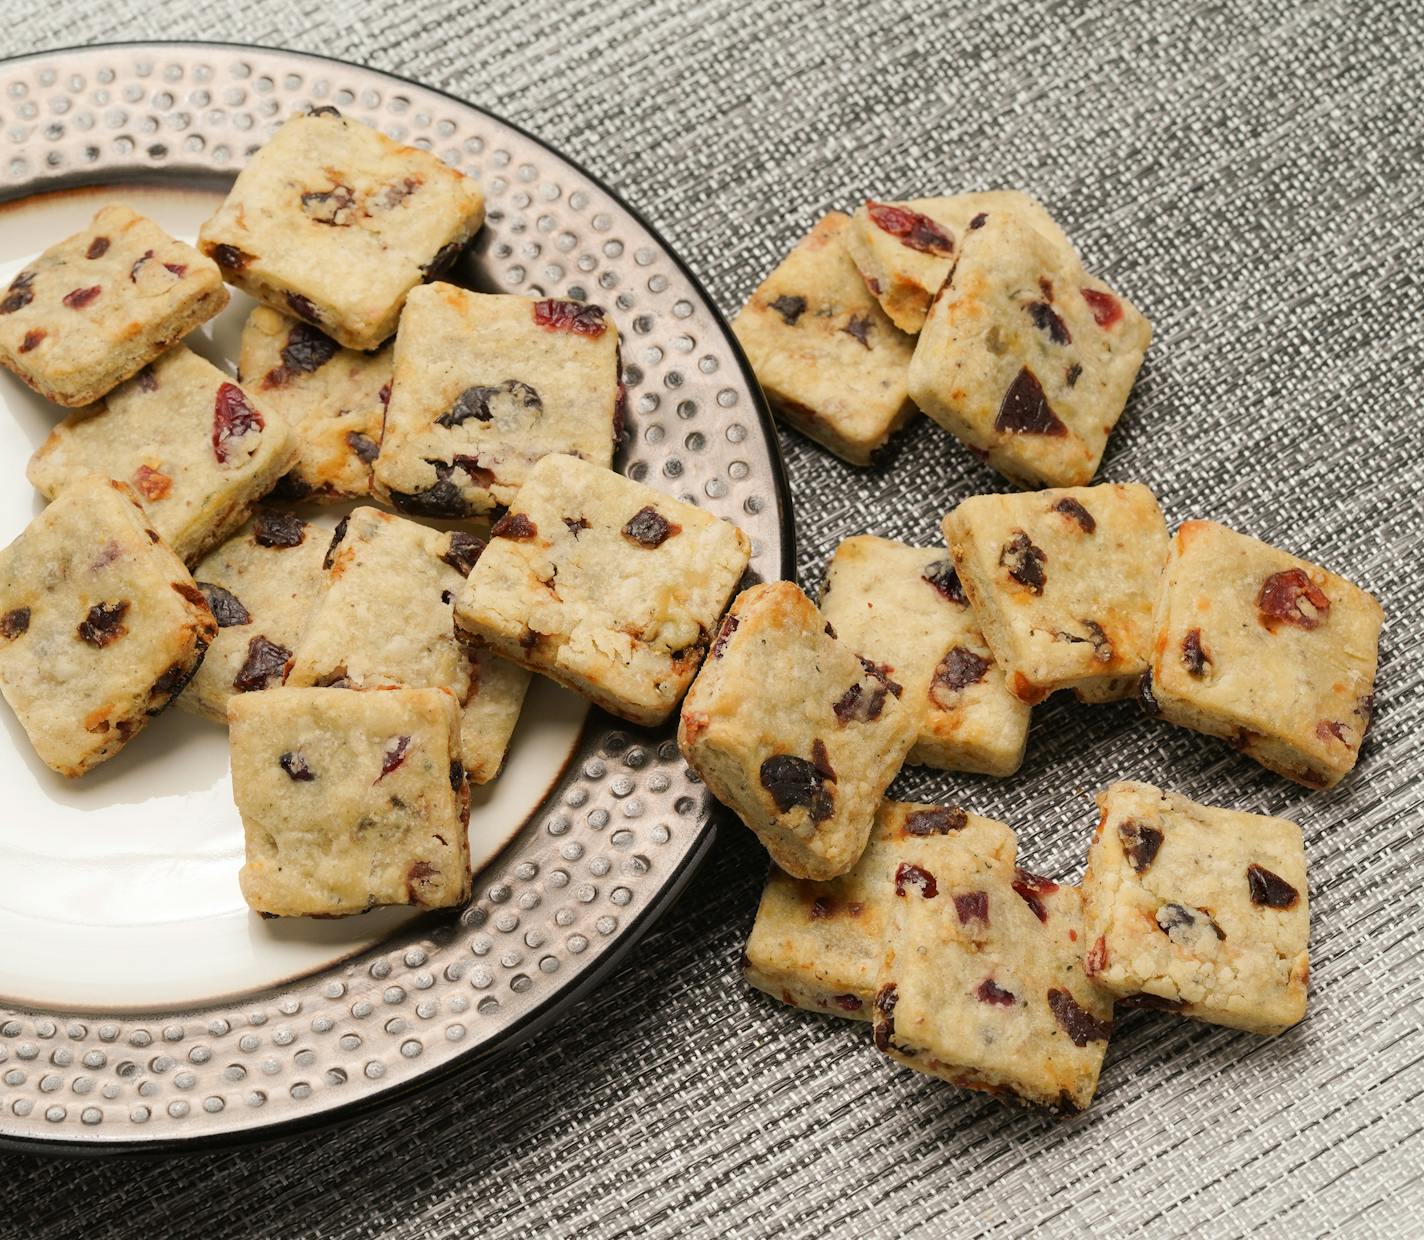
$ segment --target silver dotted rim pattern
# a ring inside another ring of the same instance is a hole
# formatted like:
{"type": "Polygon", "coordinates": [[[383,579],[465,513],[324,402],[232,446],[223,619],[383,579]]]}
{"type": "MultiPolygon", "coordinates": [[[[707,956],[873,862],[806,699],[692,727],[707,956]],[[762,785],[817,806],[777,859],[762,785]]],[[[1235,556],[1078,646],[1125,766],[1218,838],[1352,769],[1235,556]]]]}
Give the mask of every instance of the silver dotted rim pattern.
{"type": "MultiPolygon", "coordinates": [[[[670,730],[639,732],[594,710],[570,765],[518,837],[476,880],[475,897],[460,916],[419,920],[371,950],[316,975],[206,1009],[130,1014],[40,1012],[0,1006],[0,1145],[71,1152],[154,1148],[273,1135],[392,1099],[527,1037],[588,989],[672,900],[712,841],[709,798],[680,761],[670,730]]],[[[488,222],[472,252],[473,275],[483,288],[595,300],[611,311],[621,333],[630,418],[619,465],[624,472],[738,523],[752,539],[754,575],[776,579],[794,562],[789,502],[774,433],[760,394],[728,330],[690,273],[628,208],[581,169],[528,135],[454,98],[389,75],[317,57],[266,49],[186,43],[103,46],[0,61],[0,200],[124,180],[207,187],[231,177],[283,117],[310,104],[330,104],[479,178],[487,198],[488,222]]]]}

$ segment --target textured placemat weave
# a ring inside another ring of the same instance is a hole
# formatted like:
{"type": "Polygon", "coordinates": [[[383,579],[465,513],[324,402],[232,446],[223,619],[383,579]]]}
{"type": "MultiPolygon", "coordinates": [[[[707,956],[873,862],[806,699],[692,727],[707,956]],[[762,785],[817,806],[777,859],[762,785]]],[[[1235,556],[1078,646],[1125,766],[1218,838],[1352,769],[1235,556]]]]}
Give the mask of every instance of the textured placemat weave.
{"type": "MultiPolygon", "coordinates": [[[[1037,710],[1023,775],[1007,783],[907,773],[896,792],[950,798],[1015,825],[1032,868],[1066,879],[1080,874],[1096,789],[1117,776],[1153,779],[1205,801],[1298,818],[1311,863],[1313,990],[1309,1020],[1275,1041],[1141,1013],[1122,1020],[1092,1112],[1060,1124],[890,1068],[859,1027],[797,1013],[746,992],[735,970],[765,864],[747,833],[733,823],[675,911],[590,1002],[504,1064],[398,1110],[295,1145],[139,1165],[0,1158],[0,1236],[577,1236],[1019,1234],[1419,1234],[1424,1225],[1419,866],[1424,859],[1420,560],[1424,514],[1424,27],[1415,1],[1182,0],[1174,5],[987,0],[972,4],[706,3],[364,4],[337,11],[285,1],[5,0],[0,54],[114,38],[208,37],[291,46],[395,70],[487,106],[562,146],[642,209],[731,311],[817,213],[863,199],[1009,185],[1043,197],[1097,269],[1151,315],[1157,340],[1105,463],[1104,477],[1149,482],[1172,519],[1215,517],[1337,569],[1378,594],[1387,610],[1375,724],[1356,774],[1332,794],[1308,794],[1210,741],[1144,720],[1130,704],[1090,709],[1055,701],[1037,710]]],[[[872,471],[854,471],[789,433],[784,440],[799,516],[803,581],[814,584],[836,539],[864,530],[929,543],[947,506],[999,481],[923,421],[872,471]]]]}

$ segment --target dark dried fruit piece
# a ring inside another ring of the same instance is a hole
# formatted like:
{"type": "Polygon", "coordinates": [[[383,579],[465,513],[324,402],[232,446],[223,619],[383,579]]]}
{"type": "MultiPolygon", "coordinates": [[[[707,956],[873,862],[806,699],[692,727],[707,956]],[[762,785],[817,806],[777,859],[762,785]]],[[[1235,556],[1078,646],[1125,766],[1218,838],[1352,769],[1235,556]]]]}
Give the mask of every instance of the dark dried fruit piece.
{"type": "Polygon", "coordinates": [[[137,381],[140,388],[145,392],[151,393],[158,390],[159,384],[157,377],[151,366],[147,366],[138,372],[137,381]]]}
{"type": "Polygon", "coordinates": [[[335,356],[341,346],[308,323],[298,323],[291,329],[286,343],[280,351],[281,365],[268,373],[263,380],[263,387],[280,386],[294,375],[313,373],[335,356]]]}
{"type": "Polygon", "coordinates": [[[74,289],[62,298],[62,302],[66,307],[77,310],[87,307],[99,296],[102,290],[100,285],[74,289]]]}
{"type": "Polygon", "coordinates": [[[188,269],[185,264],[181,264],[168,262],[163,263],[164,268],[176,277],[180,279],[185,275],[188,269]]]}
{"type": "Polygon", "coordinates": [[[537,535],[537,525],[524,513],[506,513],[491,529],[491,538],[507,538],[512,540],[521,541],[532,539],[537,535]]]}
{"type": "Polygon", "coordinates": [[[196,583],[215,619],[219,628],[243,626],[251,623],[250,613],[235,595],[225,588],[217,584],[200,581],[196,583]]]}
{"type": "Polygon", "coordinates": [[[730,614],[723,619],[711,648],[710,654],[713,659],[720,659],[723,655],[727,642],[739,626],[739,618],[730,614]]]}
{"type": "Polygon", "coordinates": [[[780,754],[767,758],[761,765],[759,775],[761,784],[772,797],[780,813],[787,813],[797,806],[806,807],[813,822],[825,821],[833,812],[832,794],[824,786],[825,777],[814,763],[794,755],[780,754]]]}
{"type": "Polygon", "coordinates": [[[1027,303],[1026,308],[1036,328],[1048,335],[1052,342],[1059,345],[1071,344],[1071,333],[1061,317],[1044,301],[1027,303]]]}
{"type": "Polygon", "coordinates": [[[1083,620],[1082,622],[1089,635],[1088,639],[1094,647],[1094,659],[1101,663],[1111,663],[1115,655],[1114,646],[1099,623],[1092,620],[1083,620]]]}
{"type": "Polygon", "coordinates": [[[656,548],[668,539],[681,532],[681,527],[669,521],[652,506],[645,506],[636,513],[620,531],[628,539],[648,549],[656,548]]]}
{"type": "Polygon", "coordinates": [[[1084,961],[1084,969],[1087,976],[1092,977],[1102,972],[1108,966],[1108,953],[1105,936],[1099,936],[1092,947],[1086,955],[1084,961]]]}
{"type": "Polygon", "coordinates": [[[824,779],[833,783],[837,780],[836,773],[830,763],[828,752],[824,743],[820,738],[815,738],[812,745],[812,764],[824,779]]]}
{"type": "Polygon", "coordinates": [[[449,778],[452,791],[458,792],[465,777],[465,771],[462,762],[457,759],[451,761],[449,769],[449,778]]]}
{"type": "Polygon", "coordinates": [[[799,318],[805,311],[807,304],[805,297],[787,295],[783,294],[768,303],[769,308],[777,312],[786,324],[794,326],[799,318]]]}
{"type": "Polygon", "coordinates": [[[416,860],[409,868],[406,875],[407,897],[409,902],[418,904],[420,897],[418,888],[432,878],[438,876],[440,871],[428,862],[423,860],[416,860]]]}
{"type": "Polygon", "coordinates": [[[1106,1041],[1112,1032],[1112,1024],[1098,1019],[1079,1005],[1069,991],[1053,987],[1048,992],[1047,999],[1056,1021],[1077,1047],[1085,1047],[1090,1041],[1106,1041]]]}
{"type": "Polygon", "coordinates": [[[9,640],[13,640],[24,634],[29,628],[31,617],[31,609],[26,607],[12,609],[0,617],[0,637],[9,640]]]}
{"type": "Polygon", "coordinates": [[[1127,1010],[1143,1009],[1173,1012],[1181,1012],[1187,1007],[1186,1000],[1174,1000],[1147,993],[1140,993],[1117,999],[1117,1006],[1127,1010]]]}
{"type": "Polygon", "coordinates": [[[998,986],[991,978],[985,978],[978,987],[976,993],[978,999],[982,1002],[1003,1006],[1012,1006],[1016,1001],[1016,996],[1011,992],[998,986]]]}
{"type": "Polygon", "coordinates": [[[1138,682],[1137,689],[1137,698],[1139,705],[1145,714],[1153,718],[1161,716],[1161,709],[1152,692],[1152,679],[1150,669],[1143,672],[1138,682]]]}
{"type": "Polygon", "coordinates": [[[577,540],[583,530],[590,528],[590,524],[586,517],[580,516],[576,518],[568,517],[563,518],[563,522],[569,530],[574,539],[577,540]]]}
{"type": "Polygon", "coordinates": [[[1163,831],[1131,819],[1119,824],[1118,833],[1124,855],[1135,872],[1143,873],[1151,866],[1164,840],[1163,831]]]}
{"type": "Polygon", "coordinates": [[[998,564],[1007,569],[1010,578],[1037,595],[1041,595],[1046,581],[1046,576],[1043,566],[1047,559],[1047,554],[1034,544],[1023,530],[1018,530],[1001,551],[998,564]]]}
{"type": "Polygon", "coordinates": [[[447,548],[440,558],[464,576],[468,576],[478,560],[485,546],[484,542],[473,535],[463,531],[453,531],[450,536],[447,548]]]}
{"type": "MultiPolygon", "coordinates": [[[[199,665],[195,663],[186,664],[176,663],[169,666],[152,684],[149,691],[150,700],[163,699],[145,711],[147,715],[155,716],[161,712],[195,675],[199,665]]],[[[206,650],[206,642],[199,640],[199,649],[206,650]]]]}
{"type": "Polygon", "coordinates": [[[299,753],[289,751],[281,754],[278,760],[281,767],[294,782],[311,782],[316,778],[304,757],[299,753]]]}
{"type": "Polygon", "coordinates": [[[279,685],[284,678],[287,664],[292,657],[292,651],[269,640],[265,636],[259,635],[249,641],[247,656],[242,667],[234,678],[233,687],[238,693],[265,690],[274,679],[279,685]]]}
{"type": "Polygon", "coordinates": [[[1257,602],[1261,624],[1273,631],[1280,622],[1306,630],[1317,629],[1328,620],[1331,605],[1329,599],[1302,569],[1295,568],[1271,575],[1263,584],[1257,602]]]}
{"type": "Polygon", "coordinates": [[[457,239],[442,246],[429,261],[421,267],[422,278],[424,282],[429,282],[441,276],[454,266],[465,247],[465,241],[457,239]]]}
{"type": "Polygon", "coordinates": [[[933,561],[922,570],[922,579],[932,586],[946,599],[960,606],[968,607],[968,601],[952,561],[945,559],[933,561]]]}
{"type": "Polygon", "coordinates": [[[601,337],[607,329],[603,308],[597,305],[557,299],[545,299],[535,303],[533,311],[534,323],[549,330],[565,331],[591,338],[601,337]]]}
{"type": "Polygon", "coordinates": [[[219,244],[212,249],[211,257],[220,267],[230,270],[240,272],[246,268],[255,257],[234,246],[226,244],[219,244]]]}
{"type": "Polygon", "coordinates": [[[1182,660],[1189,673],[1196,677],[1204,676],[1212,661],[1201,645],[1201,632],[1198,627],[1188,631],[1182,642],[1182,660]]]}
{"type": "Polygon", "coordinates": [[[212,444],[215,457],[220,464],[225,463],[238,442],[250,434],[263,431],[265,423],[260,413],[249,404],[243,391],[233,383],[224,382],[218,389],[215,399],[212,444]]]}
{"type": "Polygon", "coordinates": [[[853,721],[870,722],[880,718],[888,692],[883,686],[874,689],[867,693],[859,682],[851,685],[833,705],[833,711],[838,721],[843,725],[853,721]]]}
{"type": "Polygon", "coordinates": [[[436,424],[452,429],[471,419],[488,423],[493,417],[490,407],[490,400],[503,394],[510,398],[517,410],[532,411],[537,414],[543,411],[542,399],[533,387],[519,380],[507,379],[493,386],[472,386],[462,391],[448,410],[435,420],[436,424]]]}
{"type": "Polygon", "coordinates": [[[351,451],[365,464],[372,464],[379,454],[379,445],[369,437],[360,432],[353,431],[346,434],[346,442],[351,451]]]}
{"type": "Polygon", "coordinates": [[[1059,885],[1055,882],[1016,867],[1014,879],[1011,884],[1014,890],[1025,902],[1041,923],[1046,923],[1048,919],[1048,910],[1041,897],[1059,890],[1059,885]]]}
{"type": "Polygon", "coordinates": [[[6,296],[0,300],[0,314],[7,314],[15,312],[33,300],[33,284],[36,273],[29,271],[22,271],[14,279],[8,287],[6,296]]]}
{"type": "Polygon", "coordinates": [[[1058,500],[1052,507],[1054,511],[1076,522],[1085,534],[1094,534],[1096,527],[1096,521],[1090,512],[1078,501],[1071,497],[1065,497],[1058,500]]]}
{"type": "Polygon", "coordinates": [[[930,687],[930,697],[938,701],[940,696],[959,693],[968,687],[983,680],[990,666],[990,661],[961,646],[956,646],[946,653],[935,670],[930,687]]]}
{"type": "Polygon", "coordinates": [[[1299,893],[1291,884],[1272,872],[1256,864],[1250,864],[1247,868],[1248,887],[1252,904],[1278,909],[1287,909],[1295,906],[1299,898],[1299,893]]]}
{"type": "Polygon", "coordinates": [[[27,353],[36,348],[46,338],[47,332],[42,329],[34,329],[27,332],[19,348],[19,353],[27,353]]]}
{"type": "Polygon", "coordinates": [[[939,834],[943,835],[962,829],[967,825],[968,817],[965,811],[956,807],[936,808],[915,811],[907,815],[903,829],[908,834],[919,837],[939,834]]]}
{"type": "Polygon", "coordinates": [[[828,919],[832,915],[833,909],[832,902],[826,897],[817,897],[812,903],[810,910],[810,916],[812,920],[828,919]]]}
{"type": "Polygon", "coordinates": [[[356,222],[358,211],[355,205],[355,195],[350,186],[339,183],[324,191],[312,191],[301,194],[300,199],[303,212],[315,223],[335,227],[346,227],[356,222]]]}
{"type": "Polygon", "coordinates": [[[87,247],[85,257],[90,260],[95,260],[103,256],[110,247],[110,239],[106,236],[95,236],[87,247]]]}
{"type": "Polygon", "coordinates": [[[114,602],[103,602],[93,605],[77,629],[78,637],[95,648],[107,647],[127,634],[128,630],[122,622],[131,606],[127,599],[114,602]]]}
{"type": "Polygon", "coordinates": [[[842,1010],[850,1012],[859,1011],[863,1006],[863,1002],[859,997],[849,994],[842,994],[831,997],[831,1002],[842,1010]]]}
{"type": "Polygon", "coordinates": [[[458,518],[470,515],[470,505],[466,502],[461,487],[450,479],[455,465],[445,462],[426,462],[434,466],[437,476],[437,482],[423,491],[413,493],[391,492],[391,503],[400,510],[417,516],[452,518],[458,518]]]}
{"type": "Polygon", "coordinates": [[[872,222],[880,229],[898,238],[902,244],[919,252],[940,256],[951,256],[954,252],[954,239],[936,222],[923,214],[894,205],[868,201],[867,213],[872,222]]]}
{"type": "Polygon", "coordinates": [[[1098,326],[1107,328],[1123,318],[1123,309],[1117,298],[1108,293],[1088,288],[1081,288],[1081,294],[1088,305],[1098,326]]]}
{"type": "Polygon", "coordinates": [[[405,761],[412,743],[412,737],[408,735],[400,735],[388,741],[383,754],[381,773],[374,782],[378,782],[397,769],[405,761]]]}
{"type": "Polygon", "coordinates": [[[868,350],[871,348],[868,337],[873,324],[872,320],[867,316],[853,315],[842,330],[843,334],[849,334],[868,350]]]}
{"type": "MultiPolygon", "coordinates": [[[[205,597],[195,584],[187,582],[171,582],[171,588],[189,603],[201,609],[207,606],[205,597]]],[[[155,532],[149,531],[151,541],[158,542],[155,532]]]]}
{"type": "Polygon", "coordinates": [[[907,887],[912,887],[918,890],[922,898],[926,900],[937,898],[938,892],[937,882],[933,874],[920,866],[903,861],[898,867],[895,874],[894,883],[896,896],[905,897],[907,887]]]}
{"type": "Polygon", "coordinates": [[[304,295],[289,291],[284,297],[291,312],[300,318],[314,324],[318,324],[322,321],[320,313],[312,301],[304,295]]]}
{"type": "Polygon", "coordinates": [[[989,897],[985,890],[957,894],[953,897],[956,913],[961,924],[967,925],[970,921],[977,921],[989,925],[989,897]]]}
{"type": "Polygon", "coordinates": [[[883,986],[878,990],[874,1000],[874,1007],[876,1014],[873,1030],[873,1038],[876,1046],[883,1052],[887,1050],[894,1035],[894,1013],[898,997],[896,984],[892,982],[883,986]]]}
{"type": "Polygon", "coordinates": [[[293,513],[261,508],[255,517],[253,538],[258,545],[269,548],[289,548],[301,545],[306,537],[307,523],[293,513]]]}
{"type": "Polygon", "coordinates": [[[341,519],[335,528],[323,561],[323,570],[330,570],[333,564],[335,555],[346,534],[349,526],[350,516],[348,515],[341,519]]]}
{"type": "Polygon", "coordinates": [[[1032,371],[1024,366],[1006,391],[995,420],[995,429],[1001,432],[1019,434],[1035,434],[1053,437],[1061,437],[1067,435],[1067,428],[1050,406],[1041,384],[1032,371]]]}
{"type": "Polygon", "coordinates": [[[1327,720],[1321,720],[1317,723],[1315,731],[1318,738],[1323,741],[1328,741],[1332,738],[1342,743],[1349,744],[1344,724],[1339,722],[1327,720]]]}
{"type": "Polygon", "coordinates": [[[1070,389],[1076,386],[1077,381],[1081,377],[1083,368],[1080,364],[1076,362],[1070,365],[1065,375],[1065,384],[1070,389]]]}
{"type": "Polygon", "coordinates": [[[987,221],[988,217],[987,213],[981,212],[972,218],[968,226],[969,230],[976,230],[983,227],[987,221]]]}
{"type": "Polygon", "coordinates": [[[129,276],[131,283],[136,283],[139,275],[143,268],[149,261],[153,259],[155,252],[150,248],[136,260],[132,264],[130,269],[129,276]]]}
{"type": "Polygon", "coordinates": [[[1204,919],[1218,939],[1224,941],[1227,935],[1206,911],[1199,909],[1192,909],[1177,903],[1168,903],[1158,908],[1155,919],[1160,929],[1176,942],[1178,938],[1173,932],[1194,926],[1199,919],[1204,919]]]}

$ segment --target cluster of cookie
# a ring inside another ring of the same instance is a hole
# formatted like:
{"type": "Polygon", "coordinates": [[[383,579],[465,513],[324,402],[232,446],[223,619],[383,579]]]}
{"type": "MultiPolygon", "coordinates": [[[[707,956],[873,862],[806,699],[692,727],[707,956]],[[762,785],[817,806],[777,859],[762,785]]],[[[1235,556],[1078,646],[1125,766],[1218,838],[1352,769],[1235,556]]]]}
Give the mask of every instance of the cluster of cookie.
{"type": "Polygon", "coordinates": [[[618,331],[597,305],[473,292],[439,279],[483,224],[483,198],[472,182],[440,161],[326,109],[289,119],[252,158],[192,249],[124,207],[102,209],[88,228],[32,261],[0,296],[0,360],[44,396],[76,408],[33,455],[28,476],[51,503],[0,557],[0,687],[47,765],[75,777],[116,753],[173,700],[230,728],[234,792],[247,834],[243,895],[262,914],[339,916],[380,904],[454,905],[469,896],[468,787],[496,777],[535,670],[638,723],[660,723],[675,709],[749,560],[749,541],[737,528],[611,471],[623,402],[618,331]],[[243,331],[237,381],[177,341],[228,303],[225,280],[258,299],[243,331]],[[264,501],[379,501],[405,515],[357,506],[332,535],[264,501]],[[424,520],[491,520],[489,547],[468,528],[432,529],[424,520]]]}

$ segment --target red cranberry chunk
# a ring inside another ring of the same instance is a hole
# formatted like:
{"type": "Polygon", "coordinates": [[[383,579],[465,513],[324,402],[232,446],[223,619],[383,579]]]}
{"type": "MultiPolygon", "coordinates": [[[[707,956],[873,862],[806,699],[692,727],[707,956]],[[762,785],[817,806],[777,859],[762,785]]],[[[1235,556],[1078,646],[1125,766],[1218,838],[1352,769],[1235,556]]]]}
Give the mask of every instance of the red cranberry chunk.
{"type": "Polygon", "coordinates": [[[1071,497],[1063,497],[1053,505],[1053,510],[1077,523],[1085,534],[1094,534],[1096,527],[1096,521],[1090,512],[1078,501],[1071,497]]]}
{"type": "Polygon", "coordinates": [[[102,290],[100,285],[74,289],[63,297],[62,302],[66,307],[77,310],[85,308],[98,298],[102,290]]]}
{"type": "Polygon", "coordinates": [[[1329,599],[1302,569],[1295,568],[1269,576],[1263,584],[1257,602],[1261,623],[1269,630],[1274,630],[1278,624],[1286,624],[1306,630],[1316,630],[1328,620],[1331,605],[1329,599]]]}
{"type": "Polygon", "coordinates": [[[95,260],[103,256],[108,250],[110,246],[110,239],[106,236],[98,236],[92,239],[86,251],[86,259],[95,260]]]}
{"type": "Polygon", "coordinates": [[[976,995],[979,1001],[993,1005],[1006,1006],[1011,1006],[1016,1003],[1016,996],[1011,992],[997,985],[992,978],[985,978],[977,988],[976,995]]]}
{"type": "Polygon", "coordinates": [[[983,227],[987,221],[988,215],[984,212],[980,212],[973,217],[968,226],[970,230],[977,230],[983,227]]]}
{"type": "Polygon", "coordinates": [[[176,277],[180,279],[186,274],[188,268],[185,264],[181,264],[168,262],[164,262],[163,267],[176,277]]]}
{"type": "Polygon", "coordinates": [[[601,337],[607,328],[603,310],[600,306],[565,300],[545,299],[535,303],[533,313],[535,323],[548,330],[565,331],[591,338],[601,337]]]}
{"type": "Polygon", "coordinates": [[[833,913],[833,903],[828,897],[817,897],[812,903],[810,910],[810,916],[812,920],[828,919],[833,913]]]}
{"type": "Polygon", "coordinates": [[[680,533],[682,527],[667,520],[653,506],[645,506],[630,519],[621,531],[626,538],[648,549],[656,548],[668,539],[680,533]]]}
{"type": "Polygon", "coordinates": [[[409,901],[413,903],[419,902],[420,895],[419,888],[432,878],[438,876],[440,871],[429,862],[422,860],[416,860],[409,868],[406,876],[407,896],[409,901]]]}
{"type": "Polygon", "coordinates": [[[1026,308],[1036,328],[1046,334],[1053,343],[1059,345],[1071,344],[1071,334],[1066,324],[1047,302],[1036,301],[1027,304],[1026,308]]]}
{"type": "Polygon", "coordinates": [[[1010,578],[1036,595],[1041,595],[1046,583],[1046,574],[1043,566],[1047,559],[1046,553],[1032,542],[1024,531],[1019,530],[1001,550],[999,564],[1007,569],[1010,578]]]}
{"type": "Polygon", "coordinates": [[[289,751],[281,754],[279,758],[279,764],[293,782],[310,782],[316,778],[304,757],[299,753],[289,751]]]}
{"type": "Polygon", "coordinates": [[[127,599],[114,602],[102,602],[92,606],[77,630],[79,638],[95,648],[105,648],[129,633],[122,621],[131,607],[127,599]]]}
{"type": "Polygon", "coordinates": [[[1247,867],[1248,887],[1252,904],[1278,909],[1288,909],[1294,907],[1299,898],[1299,893],[1291,884],[1272,872],[1256,864],[1252,864],[1247,867]]]}
{"type": "Polygon", "coordinates": [[[966,812],[956,807],[936,808],[915,811],[907,815],[903,829],[907,834],[920,837],[938,834],[943,835],[962,829],[967,825],[968,818],[966,812]]]}
{"type": "Polygon", "coordinates": [[[19,353],[27,353],[36,348],[46,337],[47,333],[42,329],[34,329],[27,332],[19,348],[19,353]]]}
{"type": "Polygon", "coordinates": [[[196,583],[215,619],[219,628],[243,626],[251,623],[250,613],[234,594],[220,585],[201,581],[196,583]]]}
{"type": "Polygon", "coordinates": [[[269,548],[291,548],[301,545],[306,537],[307,523],[293,513],[263,508],[259,510],[254,522],[254,540],[258,545],[269,548]]]}
{"type": "Polygon", "coordinates": [[[33,284],[36,273],[22,270],[9,285],[5,298],[0,299],[0,314],[11,314],[33,301],[33,284]]]}
{"type": "Polygon", "coordinates": [[[894,882],[896,895],[902,897],[906,896],[906,889],[911,887],[918,890],[922,898],[927,900],[936,898],[938,894],[937,882],[933,874],[920,866],[906,862],[900,864],[897,869],[894,882]]]}
{"type": "Polygon", "coordinates": [[[1091,977],[1101,973],[1108,965],[1108,954],[1105,936],[1099,936],[1085,957],[1084,964],[1085,973],[1091,977]]]}
{"type": "Polygon", "coordinates": [[[836,774],[830,763],[828,752],[824,743],[820,738],[815,738],[812,745],[812,763],[823,779],[833,783],[837,780],[836,774]]]}
{"type": "Polygon", "coordinates": [[[223,383],[218,389],[215,400],[212,442],[214,454],[220,464],[225,464],[238,442],[251,433],[263,431],[265,423],[260,413],[250,405],[241,389],[232,383],[223,383]]]}
{"type": "Polygon", "coordinates": [[[831,1002],[844,1011],[852,1012],[862,1010],[863,1002],[859,997],[849,994],[840,994],[832,997],[831,1002]]]}
{"type": "Polygon", "coordinates": [[[274,681],[279,684],[284,680],[287,664],[293,655],[291,651],[269,640],[265,636],[259,635],[249,641],[248,653],[243,665],[234,679],[233,688],[238,692],[260,691],[269,687],[274,681]]]}
{"type": "Polygon", "coordinates": [[[212,249],[211,257],[219,266],[232,271],[241,272],[252,262],[255,256],[247,253],[234,246],[226,244],[219,244],[212,249]]]}
{"type": "Polygon", "coordinates": [[[922,573],[922,579],[932,586],[947,600],[963,607],[968,607],[968,601],[952,561],[945,559],[934,561],[926,566],[922,573]]]}
{"type": "Polygon", "coordinates": [[[766,759],[761,765],[759,774],[760,782],[771,796],[780,813],[784,814],[799,806],[806,808],[813,822],[823,822],[833,814],[833,793],[824,787],[824,776],[812,762],[794,755],[780,754],[766,759]]]}
{"type": "Polygon", "coordinates": [[[412,741],[412,737],[408,735],[401,735],[391,739],[387,744],[383,753],[382,766],[380,774],[375,782],[379,782],[402,765],[408,756],[412,741]]]}
{"type": "Polygon", "coordinates": [[[898,238],[903,245],[920,252],[940,256],[951,256],[954,252],[954,239],[936,222],[925,215],[906,208],[870,201],[867,205],[867,212],[872,222],[880,229],[898,238]]]}
{"type": "Polygon", "coordinates": [[[833,705],[833,711],[838,721],[843,725],[852,722],[872,722],[878,719],[882,713],[888,690],[882,686],[866,692],[861,684],[857,683],[850,686],[842,696],[833,705]]]}
{"type": "Polygon", "coordinates": [[[291,312],[298,317],[310,323],[317,324],[321,323],[321,314],[313,302],[305,295],[290,291],[284,297],[291,312]]]}
{"type": "Polygon", "coordinates": [[[995,422],[995,429],[1001,432],[1015,434],[1034,434],[1060,438],[1067,434],[1067,428],[1052,409],[1040,382],[1031,370],[1024,366],[1004,394],[995,422]]]}
{"type": "Polygon", "coordinates": [[[1349,744],[1344,724],[1339,722],[1327,720],[1320,720],[1317,724],[1315,729],[1317,737],[1324,742],[1333,739],[1342,743],[1349,744]]]}
{"type": "Polygon", "coordinates": [[[451,534],[448,547],[440,558],[463,575],[467,576],[476,564],[485,545],[478,537],[463,531],[456,531],[451,534]]]}
{"type": "Polygon", "coordinates": [[[1040,922],[1046,923],[1048,919],[1048,910],[1041,897],[1058,890],[1057,883],[1016,867],[1012,886],[1015,891],[1025,902],[1040,922]]]}
{"type": "Polygon", "coordinates": [[[1164,834],[1158,829],[1132,820],[1118,824],[1118,833],[1124,855],[1135,872],[1142,873],[1150,868],[1164,840],[1164,834]]]}
{"type": "Polygon", "coordinates": [[[968,925],[972,920],[988,925],[990,920],[988,892],[981,891],[956,894],[953,898],[957,916],[961,924],[968,925]]]}
{"type": "Polygon", "coordinates": [[[517,513],[507,513],[491,529],[491,538],[506,538],[517,541],[524,541],[532,539],[537,536],[537,526],[526,514],[517,513]]]}
{"type": "Polygon", "coordinates": [[[1098,326],[1106,328],[1120,321],[1123,316],[1123,309],[1118,299],[1109,293],[1083,287],[1081,294],[1088,305],[1098,326]]]}
{"type": "Polygon", "coordinates": [[[1048,991],[1048,1002],[1056,1021],[1077,1047],[1085,1047],[1090,1041],[1107,1041],[1112,1031],[1111,1022],[1100,1021],[1080,1006],[1068,990],[1053,988],[1048,991]]]}
{"type": "Polygon", "coordinates": [[[778,313],[787,325],[794,326],[807,307],[807,303],[805,297],[782,294],[767,304],[769,308],[778,313]]]}
{"type": "Polygon", "coordinates": [[[711,648],[711,657],[718,660],[723,656],[727,642],[739,626],[739,618],[729,614],[723,620],[711,648]]]}
{"type": "Polygon", "coordinates": [[[1200,628],[1194,628],[1187,632],[1182,642],[1182,661],[1191,676],[1204,677],[1212,661],[1202,645],[1200,628]]]}
{"type": "Polygon", "coordinates": [[[937,667],[932,680],[931,697],[935,696],[935,689],[942,688],[952,693],[958,693],[984,679],[990,666],[988,660],[963,647],[956,646],[947,653],[937,667]]]}
{"type": "Polygon", "coordinates": [[[7,640],[13,640],[24,634],[29,628],[31,617],[31,609],[26,607],[12,609],[0,617],[0,636],[7,640]]]}

